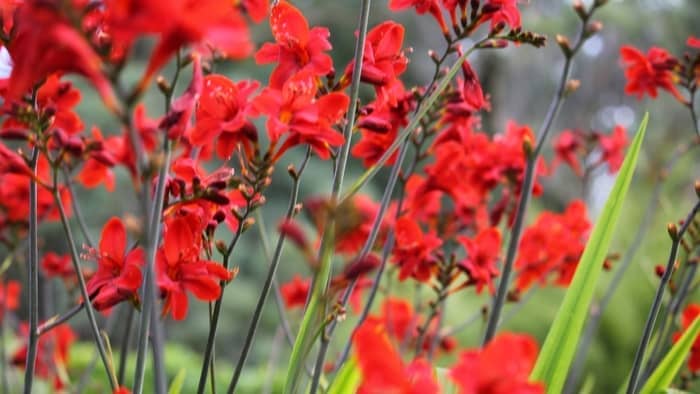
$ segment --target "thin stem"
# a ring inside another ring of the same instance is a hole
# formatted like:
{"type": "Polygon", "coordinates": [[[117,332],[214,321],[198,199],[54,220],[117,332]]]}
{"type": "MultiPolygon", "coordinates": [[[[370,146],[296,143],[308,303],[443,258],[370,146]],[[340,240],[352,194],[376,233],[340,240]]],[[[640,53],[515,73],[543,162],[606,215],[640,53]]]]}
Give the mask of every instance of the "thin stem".
{"type": "Polygon", "coordinates": [[[42,335],[56,327],[68,321],[83,309],[86,303],[82,302],[72,307],[66,312],[62,315],[52,318],[40,325],[37,329],[37,335],[41,336],[42,335]]]}
{"type": "Polygon", "coordinates": [[[73,188],[73,183],[70,178],[70,174],[65,166],[62,170],[64,175],[66,188],[69,192],[71,196],[71,204],[73,211],[75,217],[78,223],[85,242],[89,247],[94,248],[94,242],[91,237],[90,233],[83,216],[81,206],[78,202],[77,196],[73,188]]]}
{"type": "Polygon", "coordinates": [[[131,337],[134,317],[134,307],[128,306],[127,313],[125,321],[126,326],[122,338],[120,348],[120,356],[118,370],[118,383],[123,386],[125,376],[127,360],[129,351],[129,346],[131,341],[131,337]]]}
{"type": "MultiPolygon", "coordinates": [[[[268,271],[267,276],[257,303],[244,343],[234,374],[227,389],[227,393],[233,393],[236,387],[240,377],[255,336],[262,312],[264,306],[271,287],[281,256],[286,236],[282,232],[278,238],[274,253],[268,271]]],[[[288,220],[293,217],[299,196],[300,186],[300,178],[309,160],[312,151],[308,147],[305,156],[298,169],[294,179],[288,207],[285,217],[288,220]]]]}
{"type": "MultiPolygon", "coordinates": [[[[2,316],[4,317],[0,317],[0,356],[2,372],[0,377],[1,381],[0,382],[3,393],[9,393],[9,388],[8,371],[9,363],[4,362],[7,360],[6,350],[5,335],[6,327],[5,325],[6,317],[2,316]]],[[[7,287],[3,285],[3,290],[1,296],[3,300],[7,299],[7,287]]]]}
{"type": "MultiPolygon", "coordinates": [[[[152,208],[151,215],[146,217],[149,222],[146,235],[147,253],[148,251],[146,266],[144,269],[144,277],[143,306],[141,312],[138,341],[137,354],[137,364],[135,373],[133,393],[140,394],[143,389],[143,381],[145,372],[146,356],[148,348],[148,337],[150,332],[151,320],[151,311],[154,307],[156,296],[154,264],[159,241],[161,233],[161,223],[160,216],[162,212],[164,200],[166,178],[169,170],[170,162],[172,152],[171,141],[166,138],[165,145],[165,160],[160,170],[154,198],[154,207],[152,208]]],[[[147,192],[143,197],[147,197],[147,192]]]]}
{"type": "MultiPolygon", "coordinates": [[[[38,284],[39,280],[38,267],[38,227],[37,204],[38,184],[30,178],[29,183],[29,232],[28,271],[28,285],[29,289],[28,293],[29,313],[29,338],[25,369],[24,390],[24,394],[30,394],[32,389],[37,353],[38,337],[37,329],[38,325],[38,315],[39,311],[38,306],[38,284]]],[[[39,151],[36,145],[33,149],[30,164],[31,169],[34,177],[37,177],[37,166],[39,151]]]]}
{"type": "Polygon", "coordinates": [[[682,226],[675,236],[672,236],[672,245],[668,261],[663,274],[650,310],[644,329],[643,334],[637,349],[631,373],[627,390],[627,394],[633,394],[637,393],[640,382],[639,377],[645,352],[654,329],[655,322],[658,315],[662,300],[666,287],[672,276],[680,241],[700,208],[700,202],[697,202],[686,218],[682,226]]]}
{"type": "Polygon", "coordinates": [[[643,219],[637,227],[636,233],[632,242],[623,255],[623,259],[606,289],[604,294],[599,303],[591,305],[589,312],[590,317],[583,333],[564,391],[566,393],[573,393],[582,375],[587,354],[591,343],[599,327],[602,316],[612,300],[628,268],[642,245],[648,230],[653,220],[667,174],[671,172],[677,161],[692,149],[698,147],[698,141],[687,144],[682,144],[676,148],[660,172],[646,207],[643,219]]]}
{"type": "MultiPolygon", "coordinates": [[[[80,290],[83,300],[90,300],[85,280],[80,268],[80,261],[73,234],[69,224],[68,220],[57,185],[57,181],[58,169],[54,169],[54,186],[53,195],[60,214],[62,226],[67,239],[71,255],[73,265],[78,281],[80,290]]],[[[96,344],[101,358],[109,379],[110,386],[114,391],[118,386],[113,372],[112,374],[112,365],[107,354],[103,339],[99,329],[93,307],[91,302],[83,302],[94,340],[96,344]]]]}
{"type": "MultiPolygon", "coordinates": [[[[85,388],[89,382],[95,367],[99,358],[99,353],[93,352],[92,359],[88,365],[82,373],[75,390],[76,394],[80,394],[84,392],[85,388]]],[[[107,319],[105,326],[105,331],[109,334],[111,334],[117,321],[116,316],[118,315],[114,314],[107,319]]]]}
{"type": "Polygon", "coordinates": [[[151,309],[151,322],[153,322],[151,329],[151,337],[152,339],[151,344],[153,356],[153,366],[155,382],[155,392],[158,394],[165,394],[167,391],[167,386],[164,362],[164,357],[163,353],[164,347],[164,336],[162,324],[155,324],[159,318],[157,310],[154,308],[151,309]]]}
{"type": "Polygon", "coordinates": [[[695,131],[697,136],[700,137],[700,124],[698,123],[698,119],[697,114],[695,110],[695,103],[696,97],[695,90],[690,91],[690,100],[688,104],[688,106],[690,113],[693,125],[693,127],[695,131]]]}
{"type": "Polygon", "coordinates": [[[527,162],[523,181],[520,190],[520,195],[516,211],[516,215],[510,237],[505,260],[497,292],[489,316],[483,341],[483,345],[489,342],[495,334],[499,324],[502,311],[506,298],[516,256],[524,224],[527,209],[532,195],[532,191],[539,154],[549,134],[551,127],[559,112],[563,101],[566,95],[566,86],[571,70],[573,59],[585,40],[585,33],[587,25],[587,21],[594,9],[588,15],[582,22],[578,40],[576,45],[566,57],[560,78],[557,90],[551,102],[543,122],[537,134],[537,140],[534,149],[527,153],[527,162]]]}

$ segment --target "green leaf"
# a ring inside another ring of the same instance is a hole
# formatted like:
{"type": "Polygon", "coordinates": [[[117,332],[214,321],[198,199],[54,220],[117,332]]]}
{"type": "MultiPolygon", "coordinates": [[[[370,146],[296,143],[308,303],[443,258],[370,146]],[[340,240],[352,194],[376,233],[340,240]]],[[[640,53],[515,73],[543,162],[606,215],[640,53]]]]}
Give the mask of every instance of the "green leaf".
{"type": "Polygon", "coordinates": [[[182,390],[184,383],[186,375],[186,368],[181,368],[173,379],[168,390],[168,394],[180,394],[182,390]]]}
{"type": "Polygon", "coordinates": [[[588,315],[588,312],[617,221],[620,215],[624,199],[629,188],[646,130],[648,113],[642,121],[638,131],[630,147],[616,181],[603,210],[597,221],[584,251],[573,279],[543,345],[535,366],[531,375],[531,380],[544,383],[547,393],[561,393],[578,344],[584,323],[588,315]]]}
{"type": "Polygon", "coordinates": [[[354,358],[350,358],[339,371],[333,381],[327,394],[351,394],[355,393],[360,383],[361,375],[354,358]]]}
{"type": "Polygon", "coordinates": [[[459,392],[456,384],[450,379],[449,374],[449,369],[445,368],[435,368],[435,372],[437,377],[437,380],[440,386],[442,394],[456,394],[459,392]]]}
{"type": "Polygon", "coordinates": [[[646,382],[641,390],[641,394],[651,394],[656,393],[671,392],[668,388],[683,365],[686,358],[697,336],[700,332],[700,318],[698,316],[673,346],[646,382]]]}

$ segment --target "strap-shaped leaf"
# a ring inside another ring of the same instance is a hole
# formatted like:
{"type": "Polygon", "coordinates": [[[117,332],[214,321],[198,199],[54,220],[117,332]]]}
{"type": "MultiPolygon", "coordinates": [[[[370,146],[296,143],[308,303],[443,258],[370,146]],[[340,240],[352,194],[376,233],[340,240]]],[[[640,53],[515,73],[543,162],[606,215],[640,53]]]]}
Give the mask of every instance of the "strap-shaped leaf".
{"type": "Polygon", "coordinates": [[[700,317],[697,317],[671,349],[654,371],[641,390],[641,394],[646,394],[665,393],[671,392],[668,388],[681,368],[697,336],[700,332],[700,317]]]}
{"type": "Polygon", "coordinates": [[[329,389],[328,394],[351,394],[355,393],[360,383],[361,375],[354,358],[350,358],[338,372],[329,389]]]}
{"type": "Polygon", "coordinates": [[[617,221],[634,172],[646,130],[648,113],[642,121],[624,161],[616,181],[603,210],[595,225],[580,261],[573,279],[547,336],[531,376],[532,380],[544,383],[547,393],[561,393],[580,338],[581,333],[594,293],[617,221]]]}

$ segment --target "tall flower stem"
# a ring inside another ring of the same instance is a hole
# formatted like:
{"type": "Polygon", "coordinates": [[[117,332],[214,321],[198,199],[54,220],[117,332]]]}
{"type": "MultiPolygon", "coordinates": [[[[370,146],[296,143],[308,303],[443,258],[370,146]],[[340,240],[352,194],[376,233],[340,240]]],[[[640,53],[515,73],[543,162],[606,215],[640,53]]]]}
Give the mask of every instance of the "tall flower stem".
{"type": "MultiPolygon", "coordinates": [[[[169,169],[172,150],[171,141],[166,138],[165,145],[165,159],[160,169],[154,199],[153,207],[150,213],[150,217],[146,216],[148,222],[146,235],[147,259],[143,279],[144,283],[143,302],[140,319],[137,353],[137,362],[135,374],[133,393],[138,394],[143,391],[143,382],[145,371],[146,357],[148,349],[148,338],[151,331],[151,319],[156,297],[154,264],[161,231],[161,220],[160,216],[163,208],[166,180],[169,169]]],[[[144,196],[149,196],[146,192],[144,196]]]]}
{"type": "MultiPolygon", "coordinates": [[[[233,393],[238,383],[249,352],[253,342],[262,313],[265,304],[278,267],[285,240],[285,234],[281,233],[279,236],[272,259],[269,266],[267,275],[252,318],[237,365],[227,390],[227,393],[233,393]]],[[[311,153],[310,148],[307,148],[305,156],[298,169],[293,177],[293,184],[288,207],[285,215],[286,219],[291,219],[294,215],[299,195],[300,185],[300,178],[309,160],[311,153]]]]}
{"type": "Polygon", "coordinates": [[[508,291],[518,247],[522,233],[527,209],[531,198],[538,158],[550,132],[552,126],[561,108],[562,103],[567,93],[567,84],[570,75],[574,57],[587,39],[588,21],[597,7],[593,6],[582,21],[577,42],[574,47],[565,52],[565,61],[556,92],[551,102],[543,122],[536,136],[537,140],[534,148],[527,152],[527,161],[514,221],[498,288],[489,316],[483,341],[483,345],[489,342],[495,334],[498,327],[508,291]]]}
{"type": "MultiPolygon", "coordinates": [[[[310,296],[299,333],[294,344],[290,360],[284,390],[286,394],[297,391],[298,380],[307,351],[308,346],[312,345],[311,336],[315,330],[311,326],[318,322],[318,314],[324,314],[324,310],[319,311],[317,307],[326,291],[330,280],[332,260],[332,246],[335,238],[333,234],[335,225],[334,215],[329,213],[322,237],[319,262],[320,267],[314,276],[310,296]]],[[[367,34],[371,0],[362,0],[360,17],[358,21],[358,29],[359,33],[354,52],[354,62],[350,90],[350,102],[347,114],[347,121],[343,130],[344,144],[341,146],[334,173],[331,194],[331,203],[337,204],[342,187],[350,149],[358,104],[365,45],[367,34]]]]}
{"type": "Polygon", "coordinates": [[[636,394],[641,383],[639,377],[646,349],[654,329],[654,327],[661,305],[662,298],[673,273],[679,246],[682,238],[696,215],[700,209],[700,202],[697,202],[686,218],[680,230],[674,230],[675,234],[671,233],[672,243],[671,249],[667,263],[647,318],[641,339],[637,349],[630,376],[627,390],[627,394],[636,394]]]}
{"type": "MultiPolygon", "coordinates": [[[[54,181],[53,196],[60,214],[61,222],[67,242],[69,246],[73,267],[77,277],[80,291],[82,297],[85,302],[83,302],[94,340],[97,346],[100,357],[107,373],[112,391],[119,387],[113,369],[113,365],[107,353],[105,345],[98,325],[93,307],[91,303],[85,280],[80,267],[80,260],[75,241],[61,197],[58,186],[58,169],[54,168],[54,181]]],[[[39,333],[34,330],[35,334],[39,333]]]]}
{"type": "Polygon", "coordinates": [[[120,356],[118,368],[118,383],[123,386],[125,376],[127,359],[129,351],[129,345],[131,341],[133,321],[134,319],[134,308],[130,307],[129,306],[125,320],[125,327],[120,346],[120,356]]]}
{"type": "MultiPolygon", "coordinates": [[[[36,181],[29,179],[29,230],[28,271],[27,269],[29,290],[28,298],[29,308],[29,338],[25,369],[24,388],[24,394],[30,394],[32,390],[35,368],[37,354],[38,336],[37,330],[38,324],[39,303],[38,286],[39,279],[38,268],[38,225],[37,202],[38,186],[36,181]]],[[[37,165],[39,154],[38,148],[34,146],[30,161],[30,167],[35,178],[37,174],[37,165]]]]}

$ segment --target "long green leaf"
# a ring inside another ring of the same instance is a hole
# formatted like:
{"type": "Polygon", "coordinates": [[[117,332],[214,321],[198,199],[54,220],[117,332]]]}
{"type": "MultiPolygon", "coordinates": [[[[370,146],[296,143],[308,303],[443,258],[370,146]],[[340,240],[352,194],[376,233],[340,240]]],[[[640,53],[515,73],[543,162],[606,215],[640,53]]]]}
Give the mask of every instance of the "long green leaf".
{"type": "Polygon", "coordinates": [[[641,390],[641,394],[651,394],[663,392],[667,392],[667,389],[681,368],[697,336],[700,332],[700,317],[697,317],[671,349],[654,371],[641,390]]]}
{"type": "Polygon", "coordinates": [[[354,358],[350,358],[342,367],[333,381],[327,394],[351,394],[355,393],[359,385],[361,377],[361,374],[354,358]]]}
{"type": "Polygon", "coordinates": [[[545,341],[531,376],[532,380],[544,383],[547,393],[560,393],[564,385],[594,293],[617,221],[632,178],[646,130],[648,113],[643,120],[628,152],[611,193],[589,239],[573,279],[545,341]]]}
{"type": "Polygon", "coordinates": [[[177,374],[173,379],[169,388],[168,394],[181,394],[182,390],[185,380],[187,371],[185,368],[181,368],[177,374]]]}

